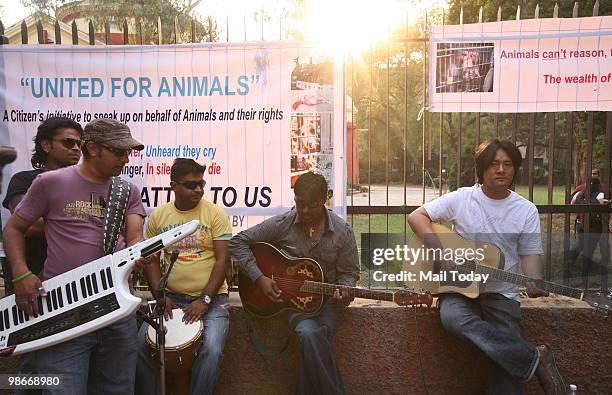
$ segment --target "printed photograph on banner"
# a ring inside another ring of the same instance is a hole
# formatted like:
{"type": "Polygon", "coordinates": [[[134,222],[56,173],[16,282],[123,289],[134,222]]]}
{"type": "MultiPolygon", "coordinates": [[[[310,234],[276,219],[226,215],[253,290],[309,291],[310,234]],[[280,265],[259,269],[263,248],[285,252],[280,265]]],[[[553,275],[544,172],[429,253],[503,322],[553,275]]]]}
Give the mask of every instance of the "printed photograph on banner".
{"type": "Polygon", "coordinates": [[[493,92],[494,70],[494,44],[482,42],[466,42],[462,43],[437,43],[436,66],[436,93],[457,92],[493,92]]]}
{"type": "Polygon", "coordinates": [[[297,56],[294,60],[295,64],[291,74],[292,111],[296,112],[323,112],[332,111],[333,107],[333,62],[330,58],[326,57],[317,62],[310,56],[307,61],[297,56]]]}
{"type": "Polygon", "coordinates": [[[293,186],[295,182],[300,175],[310,171],[323,175],[331,186],[331,181],[333,166],[333,152],[332,113],[326,113],[314,114],[308,113],[301,114],[293,114],[291,118],[291,185],[293,186]]]}

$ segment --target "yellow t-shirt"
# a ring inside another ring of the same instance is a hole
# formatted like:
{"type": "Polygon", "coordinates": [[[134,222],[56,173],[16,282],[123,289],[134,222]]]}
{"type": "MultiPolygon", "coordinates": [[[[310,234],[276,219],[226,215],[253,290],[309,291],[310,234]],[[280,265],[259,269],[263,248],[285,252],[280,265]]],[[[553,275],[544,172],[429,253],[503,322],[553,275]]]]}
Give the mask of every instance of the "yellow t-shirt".
{"type": "MultiPolygon", "coordinates": [[[[200,225],[196,232],[164,250],[164,259],[167,267],[171,253],[178,248],[180,254],[172,269],[168,282],[168,289],[174,292],[195,296],[199,296],[210,277],[215,261],[215,255],[213,247],[213,241],[220,240],[228,240],[232,238],[231,228],[228,218],[223,208],[205,200],[201,200],[194,209],[187,211],[181,211],[176,208],[173,201],[154,209],[148,219],[146,237],[150,238],[195,219],[200,220],[200,225]]],[[[225,280],[217,293],[227,293],[229,289],[225,280]]]]}

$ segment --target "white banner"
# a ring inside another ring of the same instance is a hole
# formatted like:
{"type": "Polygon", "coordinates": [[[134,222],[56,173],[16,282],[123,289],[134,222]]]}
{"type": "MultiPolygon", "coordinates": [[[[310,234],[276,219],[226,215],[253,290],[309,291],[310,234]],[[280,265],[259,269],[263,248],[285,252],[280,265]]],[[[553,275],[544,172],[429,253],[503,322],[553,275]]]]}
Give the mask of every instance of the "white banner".
{"type": "Polygon", "coordinates": [[[0,107],[3,143],[18,149],[18,160],[5,171],[4,190],[12,173],[30,168],[30,158],[37,125],[48,116],[59,115],[71,117],[82,125],[97,117],[112,117],[128,124],[134,137],[146,146],[142,152],[133,151],[122,177],[142,188],[142,201],[148,210],[172,199],[169,184],[170,167],[175,157],[187,157],[207,166],[205,198],[225,207],[235,231],[255,224],[264,217],[280,213],[293,206],[292,183],[297,176],[309,170],[321,173],[327,178],[334,195],[331,205],[341,215],[345,214],[344,130],[342,83],[342,63],[306,44],[265,42],[233,45],[127,46],[59,46],[45,45],[1,46],[0,107]]]}
{"type": "Polygon", "coordinates": [[[612,111],[612,16],[597,17],[562,19],[534,19],[488,23],[433,27],[430,35],[429,112],[511,112],[612,111]]]}

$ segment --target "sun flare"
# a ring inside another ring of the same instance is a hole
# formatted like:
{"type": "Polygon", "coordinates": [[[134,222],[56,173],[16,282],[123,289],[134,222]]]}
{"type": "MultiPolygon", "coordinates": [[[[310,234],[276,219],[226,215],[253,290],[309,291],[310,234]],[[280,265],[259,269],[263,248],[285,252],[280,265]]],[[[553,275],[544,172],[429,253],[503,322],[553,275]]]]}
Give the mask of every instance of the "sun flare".
{"type": "Polygon", "coordinates": [[[309,4],[306,14],[302,20],[302,29],[306,38],[337,54],[356,54],[371,47],[374,43],[385,41],[393,30],[404,24],[413,25],[429,10],[433,8],[442,8],[448,0],[410,0],[406,1],[390,0],[313,0],[309,4]]]}

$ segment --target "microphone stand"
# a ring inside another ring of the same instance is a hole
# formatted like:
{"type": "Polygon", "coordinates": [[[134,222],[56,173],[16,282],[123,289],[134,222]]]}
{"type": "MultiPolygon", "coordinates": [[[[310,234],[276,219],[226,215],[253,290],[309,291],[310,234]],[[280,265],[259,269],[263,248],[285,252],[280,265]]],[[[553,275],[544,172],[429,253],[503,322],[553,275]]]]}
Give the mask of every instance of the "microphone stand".
{"type": "Polygon", "coordinates": [[[179,255],[178,249],[172,252],[168,269],[166,273],[161,279],[156,289],[155,294],[156,303],[155,316],[157,319],[156,338],[158,347],[160,367],[160,395],[165,395],[166,391],[165,384],[166,386],[165,369],[165,334],[166,330],[164,327],[164,315],[165,309],[166,287],[169,275],[173,267],[173,266],[179,255]]]}

